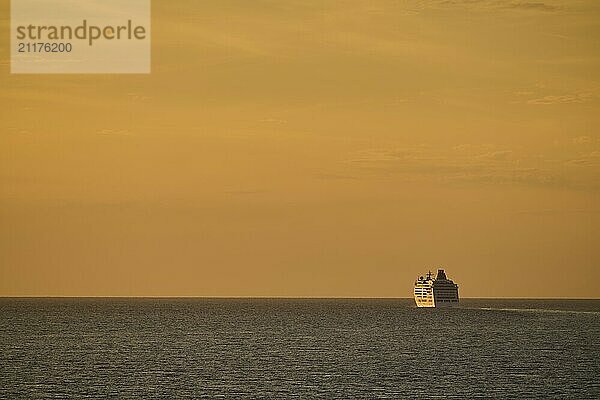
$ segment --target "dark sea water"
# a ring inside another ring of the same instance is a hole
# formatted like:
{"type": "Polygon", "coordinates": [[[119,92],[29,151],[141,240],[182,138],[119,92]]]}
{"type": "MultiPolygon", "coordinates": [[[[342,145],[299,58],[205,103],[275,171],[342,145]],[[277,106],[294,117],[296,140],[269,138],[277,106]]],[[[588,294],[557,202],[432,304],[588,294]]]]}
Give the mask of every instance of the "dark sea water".
{"type": "Polygon", "coordinates": [[[600,399],[600,300],[463,300],[461,309],[416,309],[411,300],[181,299],[0,299],[0,399],[178,399],[213,398],[242,399],[249,398],[396,399],[545,398],[600,399]]]}

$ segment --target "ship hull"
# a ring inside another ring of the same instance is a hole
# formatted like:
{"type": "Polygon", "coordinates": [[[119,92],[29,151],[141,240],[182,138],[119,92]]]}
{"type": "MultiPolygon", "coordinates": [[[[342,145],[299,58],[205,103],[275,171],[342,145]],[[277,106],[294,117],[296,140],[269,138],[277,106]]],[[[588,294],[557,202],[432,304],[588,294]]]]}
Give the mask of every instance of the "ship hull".
{"type": "Polygon", "coordinates": [[[420,308],[435,308],[435,304],[432,298],[431,299],[415,297],[415,302],[417,307],[420,308]]]}
{"type": "Polygon", "coordinates": [[[420,308],[450,308],[457,307],[459,306],[459,302],[458,300],[454,301],[435,302],[434,300],[430,301],[427,301],[427,299],[415,298],[415,302],[417,307],[420,308]]]}
{"type": "Polygon", "coordinates": [[[458,300],[454,302],[443,302],[437,303],[435,304],[435,308],[450,308],[457,307],[459,304],[458,300]]]}

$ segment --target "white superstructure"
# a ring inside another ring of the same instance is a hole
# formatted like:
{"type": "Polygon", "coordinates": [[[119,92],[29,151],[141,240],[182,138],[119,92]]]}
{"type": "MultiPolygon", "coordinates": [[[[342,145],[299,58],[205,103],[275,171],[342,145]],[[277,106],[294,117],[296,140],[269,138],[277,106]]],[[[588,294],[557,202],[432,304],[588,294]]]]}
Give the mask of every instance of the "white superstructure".
{"type": "Polygon", "coordinates": [[[458,286],[451,280],[447,278],[443,269],[439,269],[436,277],[434,280],[430,271],[426,277],[421,276],[415,283],[414,292],[414,296],[417,307],[450,307],[459,305],[458,286]]]}

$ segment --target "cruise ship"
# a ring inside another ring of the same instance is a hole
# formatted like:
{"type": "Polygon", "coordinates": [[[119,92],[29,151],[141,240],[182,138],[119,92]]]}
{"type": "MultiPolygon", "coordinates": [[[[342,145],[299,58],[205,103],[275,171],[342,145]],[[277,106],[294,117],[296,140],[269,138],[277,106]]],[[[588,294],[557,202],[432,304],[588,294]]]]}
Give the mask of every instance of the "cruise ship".
{"type": "Polygon", "coordinates": [[[430,270],[426,277],[420,276],[415,283],[414,292],[414,296],[417,307],[451,307],[459,305],[458,286],[451,280],[447,278],[443,269],[438,269],[437,275],[434,280],[430,270]]]}

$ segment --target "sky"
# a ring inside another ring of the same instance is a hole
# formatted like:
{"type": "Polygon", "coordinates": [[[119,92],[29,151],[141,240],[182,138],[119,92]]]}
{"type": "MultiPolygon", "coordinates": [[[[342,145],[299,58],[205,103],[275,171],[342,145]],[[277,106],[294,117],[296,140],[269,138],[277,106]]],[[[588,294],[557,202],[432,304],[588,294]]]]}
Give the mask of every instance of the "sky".
{"type": "Polygon", "coordinates": [[[210,296],[411,297],[415,277],[441,267],[457,283],[462,297],[600,297],[600,2],[563,0],[247,1],[154,0],[152,6],[152,72],[148,75],[10,75],[8,1],[0,2],[0,144],[0,296],[210,296]]]}

